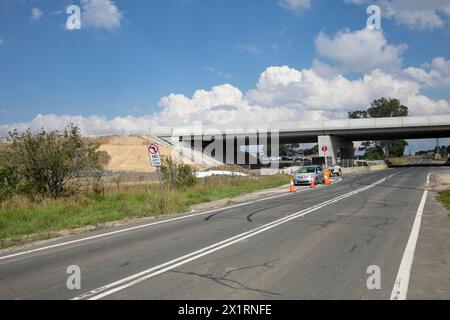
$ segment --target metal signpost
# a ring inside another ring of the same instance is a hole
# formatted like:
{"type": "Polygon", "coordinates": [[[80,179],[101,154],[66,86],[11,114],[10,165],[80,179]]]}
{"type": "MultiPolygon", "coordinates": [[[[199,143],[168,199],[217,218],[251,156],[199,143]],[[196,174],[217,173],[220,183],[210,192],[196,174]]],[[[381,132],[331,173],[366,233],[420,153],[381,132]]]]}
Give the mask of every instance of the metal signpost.
{"type": "Polygon", "coordinates": [[[160,151],[158,145],[156,144],[152,144],[147,147],[149,155],[150,162],[152,166],[157,168],[157,174],[160,187],[161,197],[161,205],[163,204],[164,194],[163,186],[161,178],[160,169],[162,163],[160,155],[160,151]]]}
{"type": "Polygon", "coordinates": [[[328,167],[328,158],[327,156],[328,148],[327,146],[323,146],[322,149],[323,154],[324,152],[325,158],[324,156],[325,160],[325,167],[328,167]]]}

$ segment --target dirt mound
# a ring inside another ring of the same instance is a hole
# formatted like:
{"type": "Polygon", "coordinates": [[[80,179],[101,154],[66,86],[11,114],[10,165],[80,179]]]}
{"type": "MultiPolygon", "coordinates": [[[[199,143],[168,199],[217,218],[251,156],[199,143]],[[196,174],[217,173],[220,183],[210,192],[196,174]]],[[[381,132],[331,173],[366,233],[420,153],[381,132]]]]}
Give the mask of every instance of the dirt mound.
{"type": "MultiPolygon", "coordinates": [[[[102,137],[97,139],[97,142],[100,143],[99,151],[105,151],[111,158],[109,162],[105,167],[105,170],[116,172],[138,172],[147,173],[156,172],[155,168],[151,167],[149,162],[148,153],[146,146],[154,141],[144,137],[134,136],[109,136],[107,137],[102,137]]],[[[161,146],[161,156],[168,156],[172,153],[170,149],[161,146]]]]}
{"type": "MultiPolygon", "coordinates": [[[[147,145],[155,142],[150,139],[150,138],[138,136],[109,136],[98,138],[95,140],[100,144],[99,151],[105,151],[111,158],[104,169],[113,172],[127,172],[148,173],[152,173],[156,171],[156,169],[150,166],[147,149],[147,145]]],[[[162,157],[167,157],[172,156],[176,161],[181,161],[181,159],[176,152],[173,152],[173,149],[160,145],[160,152],[162,157]]],[[[201,169],[196,165],[184,159],[184,163],[192,166],[197,169],[201,169]]]]}
{"type": "Polygon", "coordinates": [[[145,146],[152,142],[148,138],[136,136],[107,136],[105,137],[101,137],[96,139],[96,141],[102,145],[104,144],[107,145],[115,145],[132,146],[130,145],[139,146],[145,146]]]}

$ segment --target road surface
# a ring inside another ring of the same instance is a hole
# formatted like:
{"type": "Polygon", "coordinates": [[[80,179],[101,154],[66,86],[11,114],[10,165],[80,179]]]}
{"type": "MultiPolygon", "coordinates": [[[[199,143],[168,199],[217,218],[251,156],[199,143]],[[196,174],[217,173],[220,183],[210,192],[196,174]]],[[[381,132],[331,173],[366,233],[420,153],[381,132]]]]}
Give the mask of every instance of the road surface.
{"type": "Polygon", "coordinates": [[[343,177],[341,181],[331,186],[289,194],[226,209],[199,214],[151,221],[149,226],[136,225],[111,230],[94,232],[83,236],[74,237],[27,249],[29,251],[0,256],[0,299],[282,299],[390,299],[413,227],[423,199],[427,176],[434,168],[410,167],[343,177]],[[69,290],[65,284],[69,276],[65,271],[72,265],[79,266],[81,271],[81,290],[69,290]],[[381,289],[369,290],[367,286],[368,270],[371,266],[379,267],[381,289]]]}

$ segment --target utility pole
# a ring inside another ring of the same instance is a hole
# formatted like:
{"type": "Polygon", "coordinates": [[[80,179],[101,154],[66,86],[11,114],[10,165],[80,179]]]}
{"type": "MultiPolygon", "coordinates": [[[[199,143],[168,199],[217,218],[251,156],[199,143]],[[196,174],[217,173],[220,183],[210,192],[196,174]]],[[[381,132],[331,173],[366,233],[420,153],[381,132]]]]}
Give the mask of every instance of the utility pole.
{"type": "Polygon", "coordinates": [[[436,140],[436,146],[435,157],[436,159],[440,159],[441,158],[440,147],[440,140],[438,137],[436,140]]]}

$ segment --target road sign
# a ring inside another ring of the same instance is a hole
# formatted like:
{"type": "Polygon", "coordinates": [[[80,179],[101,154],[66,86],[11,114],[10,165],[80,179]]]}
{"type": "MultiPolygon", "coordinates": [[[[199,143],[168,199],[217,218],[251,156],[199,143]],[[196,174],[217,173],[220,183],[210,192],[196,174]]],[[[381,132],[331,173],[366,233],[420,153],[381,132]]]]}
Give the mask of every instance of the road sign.
{"type": "Polygon", "coordinates": [[[159,149],[158,145],[154,144],[152,144],[148,146],[148,150],[150,153],[151,154],[157,154],[159,153],[159,149]]]}
{"type": "Polygon", "coordinates": [[[325,154],[328,150],[328,147],[327,146],[323,146],[322,149],[322,150],[325,154]]]}
{"type": "Polygon", "coordinates": [[[164,202],[165,204],[164,197],[164,191],[163,184],[161,178],[160,168],[162,165],[159,148],[157,144],[151,144],[147,146],[147,147],[151,164],[152,166],[157,168],[156,170],[160,187],[161,199],[160,206],[161,210],[164,209],[164,202]]]}
{"type": "Polygon", "coordinates": [[[152,144],[147,147],[149,154],[151,165],[154,167],[160,167],[161,165],[161,159],[158,145],[154,144],[152,144]]]}

